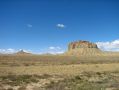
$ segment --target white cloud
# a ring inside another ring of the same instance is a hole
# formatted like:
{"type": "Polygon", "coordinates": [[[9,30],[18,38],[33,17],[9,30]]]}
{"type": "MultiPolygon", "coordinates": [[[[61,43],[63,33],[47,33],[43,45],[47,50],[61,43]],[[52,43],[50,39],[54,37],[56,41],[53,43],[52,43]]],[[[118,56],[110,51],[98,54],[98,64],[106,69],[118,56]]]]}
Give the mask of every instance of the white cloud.
{"type": "Polygon", "coordinates": [[[24,52],[37,54],[46,54],[47,53],[56,55],[57,54],[61,54],[65,52],[66,51],[61,48],[62,47],[56,46],[51,46],[47,48],[41,50],[40,53],[39,52],[35,52],[34,50],[34,52],[30,50],[22,49],[14,49],[10,48],[6,49],[0,49],[0,54],[10,54],[17,53],[19,51],[23,50],[24,52]]]}
{"type": "Polygon", "coordinates": [[[23,50],[24,52],[36,54],[46,54],[47,53],[56,55],[57,54],[61,54],[65,52],[66,51],[61,48],[62,47],[56,46],[50,46],[50,47],[43,49],[39,52],[39,51],[36,52],[35,50],[33,53],[33,51],[26,49],[28,50],[24,49],[14,49],[10,48],[6,49],[0,49],[0,54],[10,54],[17,53],[19,51],[23,50]]]}
{"type": "MultiPolygon", "coordinates": [[[[18,50],[10,48],[6,49],[0,49],[0,53],[3,54],[12,54],[17,52],[23,49],[18,49],[18,50]]],[[[22,50],[28,53],[30,53],[32,51],[30,50],[22,50]]]]}
{"type": "Polygon", "coordinates": [[[13,49],[9,48],[10,49],[0,49],[0,53],[5,54],[9,54],[17,52],[13,49]]]}
{"type": "Polygon", "coordinates": [[[28,27],[30,28],[34,26],[30,24],[27,24],[27,28],[28,27]]]}
{"type": "Polygon", "coordinates": [[[52,46],[48,48],[50,49],[51,50],[55,49],[56,48],[52,46]]]}
{"type": "Polygon", "coordinates": [[[61,47],[57,46],[57,47],[52,46],[48,48],[50,49],[48,50],[61,50],[61,47]]]}
{"type": "Polygon", "coordinates": [[[64,28],[66,26],[63,24],[57,24],[56,26],[59,28],[64,28]]]}
{"type": "Polygon", "coordinates": [[[117,40],[116,40],[109,42],[110,41],[106,42],[98,42],[96,43],[100,49],[107,51],[119,51],[119,39],[117,40]]]}
{"type": "Polygon", "coordinates": [[[46,54],[47,53],[56,55],[57,54],[61,54],[65,52],[61,47],[57,46],[51,46],[41,51],[40,54],[46,54]]]}

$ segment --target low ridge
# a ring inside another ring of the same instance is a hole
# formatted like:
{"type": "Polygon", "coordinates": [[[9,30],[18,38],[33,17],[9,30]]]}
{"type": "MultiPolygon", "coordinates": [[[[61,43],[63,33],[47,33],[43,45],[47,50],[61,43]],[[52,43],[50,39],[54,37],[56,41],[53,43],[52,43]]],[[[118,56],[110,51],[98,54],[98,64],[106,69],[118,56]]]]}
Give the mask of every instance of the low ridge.
{"type": "Polygon", "coordinates": [[[16,55],[30,55],[32,54],[24,51],[25,50],[21,50],[17,52],[16,55]]]}

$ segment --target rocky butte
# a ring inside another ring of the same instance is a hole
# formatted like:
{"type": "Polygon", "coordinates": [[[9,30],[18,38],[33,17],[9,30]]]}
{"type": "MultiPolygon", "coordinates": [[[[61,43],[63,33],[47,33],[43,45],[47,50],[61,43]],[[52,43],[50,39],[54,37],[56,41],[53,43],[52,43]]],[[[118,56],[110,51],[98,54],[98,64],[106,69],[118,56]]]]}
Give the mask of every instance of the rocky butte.
{"type": "Polygon", "coordinates": [[[73,42],[69,43],[68,48],[69,51],[73,49],[84,48],[98,48],[97,45],[88,41],[76,41],[78,42],[73,42]]]}
{"type": "Polygon", "coordinates": [[[82,40],[78,41],[69,43],[68,47],[68,51],[65,53],[68,55],[79,55],[77,56],[86,55],[90,56],[93,55],[100,55],[104,53],[98,48],[98,46],[96,44],[88,41],[83,41],[82,40]]]}

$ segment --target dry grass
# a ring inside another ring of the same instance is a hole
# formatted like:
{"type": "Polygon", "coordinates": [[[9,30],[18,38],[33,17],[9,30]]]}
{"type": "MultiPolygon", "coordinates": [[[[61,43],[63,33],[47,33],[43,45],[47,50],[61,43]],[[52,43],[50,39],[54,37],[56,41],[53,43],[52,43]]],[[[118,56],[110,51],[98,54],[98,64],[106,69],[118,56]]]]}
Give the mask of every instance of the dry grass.
{"type": "Polygon", "coordinates": [[[48,74],[42,75],[14,75],[0,76],[0,90],[118,90],[119,88],[118,84],[119,82],[119,72],[84,72],[77,75],[73,76],[71,76],[67,77],[63,75],[62,76],[54,75],[46,75],[48,74]]]}
{"type": "Polygon", "coordinates": [[[85,57],[65,56],[48,56],[30,55],[21,56],[13,55],[5,55],[7,56],[2,55],[1,57],[0,55],[0,75],[6,75],[11,73],[12,74],[45,74],[64,74],[68,75],[77,74],[81,72],[98,71],[118,71],[119,69],[119,57],[109,56],[97,56],[85,57]]]}
{"type": "Polygon", "coordinates": [[[92,64],[112,63],[119,63],[119,55],[117,56],[78,56],[80,57],[72,56],[57,56],[59,55],[49,56],[51,55],[47,56],[33,55],[25,55],[21,56],[13,55],[1,55],[0,58],[0,66],[11,66],[9,67],[18,66],[37,66],[41,65],[39,66],[44,65],[42,66],[47,65],[64,65],[79,64],[87,64],[92,63],[90,64],[94,63],[92,64]]]}
{"type": "Polygon", "coordinates": [[[114,90],[112,89],[118,90],[119,76],[119,56],[82,56],[78,57],[72,56],[50,56],[26,55],[22,56],[22,55],[17,56],[13,55],[1,55],[0,58],[0,90],[109,90],[114,90]]]}
{"type": "Polygon", "coordinates": [[[53,65],[45,66],[29,66],[25,67],[27,66],[12,67],[7,66],[5,67],[0,67],[0,75],[6,75],[10,74],[21,75],[27,74],[25,75],[29,74],[27,75],[38,74],[36,75],[44,74],[52,74],[56,75],[54,74],[65,75],[76,75],[83,72],[101,72],[108,71],[112,72],[115,71],[119,71],[119,66],[118,62],[117,64],[115,63],[111,63],[113,64],[85,64],[81,65],[83,64],[79,65],[55,65],[51,66],[53,65]]]}

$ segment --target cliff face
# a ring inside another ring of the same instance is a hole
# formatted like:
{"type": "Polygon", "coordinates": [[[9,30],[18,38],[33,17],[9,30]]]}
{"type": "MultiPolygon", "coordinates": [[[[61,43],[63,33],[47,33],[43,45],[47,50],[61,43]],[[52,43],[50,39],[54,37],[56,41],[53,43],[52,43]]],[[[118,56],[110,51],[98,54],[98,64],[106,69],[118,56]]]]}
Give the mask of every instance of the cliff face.
{"type": "Polygon", "coordinates": [[[92,43],[88,41],[83,41],[82,40],[78,41],[69,43],[68,48],[68,52],[67,50],[66,55],[70,55],[79,56],[83,56],[81,55],[86,56],[99,55],[103,54],[103,53],[98,47],[95,43],[92,43]]]}
{"type": "Polygon", "coordinates": [[[68,46],[68,49],[69,51],[73,49],[84,48],[98,48],[97,45],[88,41],[79,41],[75,42],[71,42],[68,46]]]}

